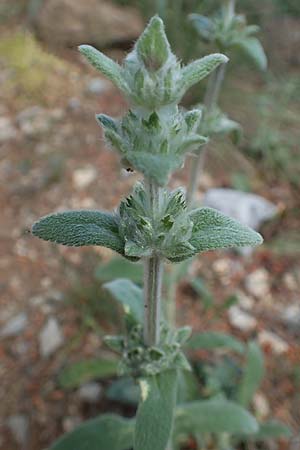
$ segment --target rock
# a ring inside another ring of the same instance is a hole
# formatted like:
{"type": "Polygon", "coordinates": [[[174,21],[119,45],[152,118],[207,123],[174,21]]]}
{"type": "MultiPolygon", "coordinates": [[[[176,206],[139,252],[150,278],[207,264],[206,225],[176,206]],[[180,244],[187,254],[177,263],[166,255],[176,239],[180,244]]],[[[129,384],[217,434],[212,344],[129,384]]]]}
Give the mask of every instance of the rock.
{"type": "Polygon", "coordinates": [[[0,331],[0,337],[4,338],[16,336],[22,333],[28,324],[28,318],[26,314],[24,313],[20,313],[9,320],[0,331]]]}
{"type": "Polygon", "coordinates": [[[42,134],[50,130],[53,124],[63,118],[64,114],[63,110],[59,109],[47,110],[39,106],[32,106],[20,112],[17,116],[17,122],[21,130],[25,135],[30,136],[34,136],[42,134]]]}
{"type": "Polygon", "coordinates": [[[248,292],[253,295],[259,298],[267,297],[270,293],[269,276],[269,274],[265,269],[261,268],[256,270],[248,275],[245,280],[245,285],[248,292]]]}
{"type": "Polygon", "coordinates": [[[15,138],[17,136],[17,132],[16,128],[13,125],[11,121],[8,117],[0,117],[0,143],[2,143],[10,140],[15,138]]]}
{"type": "Polygon", "coordinates": [[[252,331],[256,328],[257,324],[257,320],[252,316],[241,309],[237,306],[235,305],[231,307],[230,307],[228,311],[229,319],[230,324],[236,328],[237,328],[244,332],[248,332],[252,331]]]}
{"type": "Polygon", "coordinates": [[[101,397],[102,391],[102,386],[95,382],[91,382],[83,385],[82,385],[78,391],[78,397],[83,401],[89,403],[97,403],[101,397]]]}
{"type": "Polygon", "coordinates": [[[298,290],[298,284],[296,279],[294,275],[290,273],[285,273],[283,279],[283,281],[286,287],[291,290],[296,291],[298,290]]]}
{"type": "Polygon", "coordinates": [[[258,340],[261,345],[265,346],[269,346],[274,353],[278,355],[284,354],[288,351],[289,347],[288,343],[276,334],[269,331],[261,331],[258,335],[258,340]]]}
{"type": "Polygon", "coordinates": [[[79,98],[75,97],[73,97],[69,99],[68,104],[68,108],[72,111],[77,111],[79,110],[81,106],[81,102],[79,98]]]}
{"type": "Polygon", "coordinates": [[[105,80],[101,78],[97,77],[92,79],[87,83],[86,90],[88,93],[95,94],[100,94],[108,90],[109,86],[109,83],[105,80]]]}
{"type": "Polygon", "coordinates": [[[44,0],[41,4],[40,8],[33,21],[33,25],[37,35],[51,46],[68,47],[75,47],[81,44],[91,44],[100,48],[104,48],[120,42],[130,42],[137,38],[143,30],[144,26],[143,20],[137,10],[131,7],[119,6],[111,2],[100,0],[91,0],[87,3],[79,1],[67,0],[44,0]]]}
{"type": "Polygon", "coordinates": [[[39,338],[40,352],[43,357],[47,357],[54,353],[63,343],[64,339],[61,329],[57,321],[54,317],[50,317],[42,329],[40,333],[39,338]]]}
{"type": "Polygon", "coordinates": [[[300,327],[300,305],[297,303],[282,308],[282,318],[285,323],[293,327],[300,327]]]}
{"type": "Polygon", "coordinates": [[[73,183],[75,188],[79,189],[83,189],[90,185],[96,178],[97,176],[97,171],[94,167],[90,166],[86,166],[86,167],[79,169],[75,170],[73,173],[73,183]]]}
{"type": "Polygon", "coordinates": [[[22,414],[18,414],[16,415],[10,416],[7,421],[8,428],[9,428],[17,444],[18,443],[21,447],[25,446],[28,440],[29,426],[29,421],[28,417],[22,414]]]}
{"type": "Polygon", "coordinates": [[[240,291],[239,290],[236,294],[238,299],[238,303],[242,309],[249,310],[250,310],[254,307],[255,303],[255,300],[251,297],[247,296],[244,292],[240,291]]]}
{"type": "Polygon", "coordinates": [[[203,200],[203,204],[216,209],[223,213],[236,219],[243,224],[248,226],[258,231],[264,221],[272,219],[277,213],[277,207],[273,204],[260,196],[231,189],[219,188],[209,189],[206,193],[203,200]]]}

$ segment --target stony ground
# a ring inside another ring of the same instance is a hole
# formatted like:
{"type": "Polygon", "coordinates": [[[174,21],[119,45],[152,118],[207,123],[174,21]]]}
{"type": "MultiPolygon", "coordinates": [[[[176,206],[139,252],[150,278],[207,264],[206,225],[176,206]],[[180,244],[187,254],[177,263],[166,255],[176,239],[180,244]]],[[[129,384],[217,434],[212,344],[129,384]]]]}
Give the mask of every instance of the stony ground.
{"type": "MultiPolygon", "coordinates": [[[[61,368],[71,361],[102,354],[102,334],[115,327],[112,315],[92,275],[99,260],[106,261],[112,256],[109,252],[95,248],[71,249],[42,242],[32,237],[28,231],[36,218],[53,211],[74,208],[96,208],[111,209],[117,206],[121,196],[128,192],[137,176],[120,171],[117,157],[104,147],[99,128],[93,118],[96,111],[116,116],[127,107],[114,88],[82,63],[74,52],[65,53],[66,60],[51,56],[17,30],[15,34],[14,49],[22,42],[40,52],[37,61],[32,60],[32,49],[26,56],[30,59],[16,65],[0,46],[1,80],[6,88],[1,90],[0,123],[1,232],[0,365],[0,428],[0,450],[24,449],[41,450],[63,431],[68,430],[85,418],[106,410],[120,411],[120,405],[106,402],[103,392],[105,385],[95,384],[92,396],[79,390],[70,392],[60,389],[57,378],[61,368]],[[97,304],[98,293],[103,304],[97,304]]],[[[264,418],[273,416],[289,424],[296,433],[300,423],[299,400],[300,372],[300,265],[296,254],[281,255],[264,245],[249,257],[225,252],[207,254],[197,260],[192,267],[193,274],[202,276],[215,299],[213,307],[205,310],[195,291],[186,281],[181,284],[177,296],[177,312],[182,324],[190,324],[197,330],[216,329],[232,333],[244,340],[257,337],[266,355],[266,378],[253,407],[264,418]],[[238,298],[233,306],[225,309],[224,304],[233,293],[238,298]]],[[[285,212],[264,229],[266,239],[277,236],[283,226],[299,228],[299,213],[294,213],[299,206],[294,190],[284,186],[266,185],[262,176],[255,171],[257,192],[266,196],[285,212]]],[[[209,187],[228,185],[229,179],[221,164],[209,164],[209,171],[204,176],[199,196],[209,187]]],[[[297,444],[282,442],[279,449],[298,449],[297,444]]],[[[176,175],[174,186],[187,179],[184,172],[176,175]]]]}

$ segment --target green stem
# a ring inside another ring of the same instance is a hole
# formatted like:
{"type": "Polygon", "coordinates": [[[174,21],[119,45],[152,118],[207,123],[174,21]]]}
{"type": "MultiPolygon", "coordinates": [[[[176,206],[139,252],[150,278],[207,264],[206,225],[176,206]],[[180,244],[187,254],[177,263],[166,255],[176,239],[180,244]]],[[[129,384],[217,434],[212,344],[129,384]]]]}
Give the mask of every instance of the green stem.
{"type": "MultiPolygon", "coordinates": [[[[144,341],[147,346],[157,345],[159,343],[160,333],[161,298],[163,267],[162,258],[158,255],[154,255],[148,258],[145,258],[144,263],[144,341]]],[[[161,190],[157,184],[147,179],[145,182],[148,192],[150,205],[153,217],[155,216],[160,207],[161,190]]]]}
{"type": "MultiPolygon", "coordinates": [[[[209,80],[207,89],[204,100],[205,109],[204,111],[204,115],[210,112],[215,105],[217,104],[225,74],[226,64],[222,64],[214,71],[209,80]]],[[[187,203],[190,208],[194,202],[195,194],[199,184],[199,180],[204,170],[204,166],[208,151],[208,146],[206,145],[197,155],[192,164],[190,173],[189,182],[187,193],[187,203]]]]}
{"type": "Polygon", "coordinates": [[[166,14],[167,4],[168,0],[156,0],[156,9],[155,13],[159,15],[165,22],[166,19],[166,14]]]}
{"type": "Polygon", "coordinates": [[[235,11],[235,0],[227,0],[227,2],[225,6],[225,27],[228,28],[231,24],[233,17],[234,19],[235,11]]]}

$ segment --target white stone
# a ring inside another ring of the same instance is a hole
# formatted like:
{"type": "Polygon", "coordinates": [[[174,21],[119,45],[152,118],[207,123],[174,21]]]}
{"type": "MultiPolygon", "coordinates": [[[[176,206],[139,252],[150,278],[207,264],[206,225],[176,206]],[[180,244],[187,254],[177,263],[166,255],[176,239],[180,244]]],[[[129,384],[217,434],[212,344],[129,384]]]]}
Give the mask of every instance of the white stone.
{"type": "Polygon", "coordinates": [[[274,333],[269,331],[264,330],[266,331],[261,331],[258,335],[258,340],[261,345],[269,345],[274,353],[278,355],[284,354],[288,351],[289,347],[288,343],[285,341],[280,337],[274,333]]]}
{"type": "Polygon", "coordinates": [[[97,383],[95,382],[91,382],[83,385],[79,388],[78,393],[78,397],[83,401],[90,403],[97,403],[99,400],[101,396],[102,391],[102,387],[97,383]]]}
{"type": "Polygon", "coordinates": [[[86,166],[86,167],[79,169],[75,170],[73,174],[73,183],[76,189],[83,189],[90,185],[96,178],[97,176],[97,171],[94,167],[90,166],[86,166]]]}
{"type": "Polygon", "coordinates": [[[26,314],[24,313],[20,313],[9,320],[0,331],[0,337],[4,337],[3,338],[16,336],[22,333],[28,324],[28,319],[26,314]]]}
{"type": "Polygon", "coordinates": [[[290,273],[286,273],[283,278],[283,281],[287,288],[291,290],[297,290],[298,288],[298,284],[294,276],[290,273]]]}
{"type": "Polygon", "coordinates": [[[43,357],[47,357],[54,353],[64,342],[64,338],[60,327],[57,321],[54,317],[50,317],[42,329],[40,333],[39,338],[40,352],[43,357]]]}
{"type": "Polygon", "coordinates": [[[282,308],[282,315],[283,321],[290,325],[299,326],[300,326],[300,304],[292,304],[290,305],[282,308]]]}
{"type": "Polygon", "coordinates": [[[17,116],[17,121],[20,128],[23,133],[28,136],[32,136],[41,134],[47,132],[55,122],[59,121],[64,117],[64,112],[61,108],[56,108],[52,110],[48,110],[37,105],[24,109],[17,116]]]}
{"type": "Polygon", "coordinates": [[[246,310],[250,310],[254,307],[255,303],[255,301],[252,297],[248,296],[243,292],[242,291],[238,291],[236,294],[238,299],[238,303],[240,307],[246,310]]]}
{"type": "Polygon", "coordinates": [[[242,331],[247,332],[251,331],[255,329],[257,325],[257,321],[254,317],[240,309],[238,306],[234,305],[235,306],[230,307],[228,311],[229,318],[230,324],[236,328],[240,329],[242,331]]]}
{"type": "Polygon", "coordinates": [[[232,189],[217,188],[207,190],[202,203],[205,205],[214,208],[238,220],[242,223],[256,230],[258,230],[264,221],[271,219],[277,214],[277,207],[267,200],[260,196],[232,189]]]}
{"type": "Polygon", "coordinates": [[[86,88],[89,93],[96,94],[100,94],[106,91],[107,91],[110,86],[108,82],[105,80],[101,78],[97,77],[98,78],[94,78],[89,81],[86,88]]]}
{"type": "Polygon", "coordinates": [[[29,423],[28,417],[22,414],[16,414],[18,415],[10,416],[8,419],[7,424],[15,440],[20,446],[25,447],[26,444],[28,439],[29,423]]]}
{"type": "Polygon", "coordinates": [[[16,129],[13,125],[11,121],[8,117],[0,117],[0,143],[10,140],[15,138],[17,134],[17,130],[16,129]]]}
{"type": "Polygon", "coordinates": [[[269,274],[265,269],[261,268],[256,270],[248,275],[245,280],[245,285],[249,293],[259,298],[265,297],[270,294],[270,289],[269,274]]]}

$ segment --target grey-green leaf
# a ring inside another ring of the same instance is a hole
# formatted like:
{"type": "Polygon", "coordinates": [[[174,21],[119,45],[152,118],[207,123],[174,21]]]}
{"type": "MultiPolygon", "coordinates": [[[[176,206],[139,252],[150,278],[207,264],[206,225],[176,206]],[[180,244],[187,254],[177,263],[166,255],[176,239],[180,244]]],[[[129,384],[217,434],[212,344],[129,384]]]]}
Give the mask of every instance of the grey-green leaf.
{"type": "Polygon", "coordinates": [[[211,40],[213,38],[214,28],[215,30],[214,22],[209,18],[205,16],[198,14],[190,14],[188,17],[192,24],[194,28],[197,32],[201,38],[207,41],[211,40]]]}
{"type": "Polygon", "coordinates": [[[190,215],[191,219],[194,223],[192,237],[190,242],[195,248],[197,252],[201,252],[224,248],[231,248],[249,246],[255,246],[260,245],[263,241],[261,235],[248,227],[229,217],[211,208],[204,207],[192,211],[190,215]]]}
{"type": "Polygon", "coordinates": [[[217,53],[215,54],[208,55],[198,60],[194,61],[188,65],[182,68],[181,73],[182,79],[182,83],[184,90],[188,89],[192,86],[200,81],[211,73],[215,69],[221,64],[225,64],[229,61],[228,57],[222,54],[217,53]]]}
{"type": "Polygon", "coordinates": [[[196,433],[219,433],[242,434],[252,434],[258,432],[258,424],[253,416],[241,406],[233,402],[223,399],[215,399],[204,401],[196,401],[184,404],[177,407],[176,414],[175,428],[177,433],[179,432],[195,434],[196,433]]]}
{"type": "Polygon", "coordinates": [[[204,332],[202,333],[194,334],[191,338],[187,343],[187,347],[192,350],[197,350],[202,349],[207,350],[211,350],[223,348],[232,350],[238,353],[243,353],[245,348],[243,343],[237,339],[232,336],[228,335],[224,333],[216,332],[204,332]]]}
{"type": "Polygon", "coordinates": [[[117,278],[125,278],[130,280],[135,283],[142,284],[143,280],[143,265],[139,263],[135,263],[128,261],[121,257],[117,256],[105,263],[101,263],[96,267],[95,274],[96,278],[102,283],[111,281],[117,278]]]}
{"type": "Polygon", "coordinates": [[[143,292],[141,288],[135,285],[131,280],[125,279],[120,278],[105,284],[103,287],[108,290],[115,300],[122,304],[125,314],[132,316],[136,322],[142,323],[143,319],[143,292]]]}
{"type": "Polygon", "coordinates": [[[76,388],[85,383],[91,380],[98,379],[102,379],[113,376],[117,375],[118,365],[118,361],[111,358],[96,358],[94,359],[89,359],[80,361],[72,364],[67,367],[63,370],[59,376],[59,383],[62,388],[67,389],[72,389],[76,388]]]}
{"type": "Polygon", "coordinates": [[[150,376],[145,378],[140,381],[141,393],[141,398],[138,409],[136,419],[136,424],[134,440],[134,450],[165,450],[167,446],[172,429],[174,408],[175,408],[177,385],[177,372],[174,370],[167,370],[155,376],[150,376]]]}
{"type": "Polygon", "coordinates": [[[248,345],[247,357],[246,364],[241,382],[239,387],[238,394],[238,401],[245,407],[247,407],[251,401],[262,380],[264,373],[264,361],[262,352],[259,346],[254,342],[250,342],[248,345]]]}
{"type": "Polygon", "coordinates": [[[270,421],[260,424],[258,432],[252,437],[253,440],[258,441],[262,441],[268,439],[273,439],[280,438],[282,437],[287,438],[291,437],[292,433],[290,428],[281,422],[276,420],[270,420],[270,421]]]}
{"type": "Polygon", "coordinates": [[[82,246],[95,245],[109,248],[121,254],[124,254],[124,240],[120,237],[118,228],[119,222],[118,216],[107,212],[82,210],[70,211],[60,212],[48,215],[42,218],[33,225],[32,230],[32,234],[44,240],[53,242],[69,246],[82,246]]]}
{"type": "Polygon", "coordinates": [[[102,53],[93,47],[89,45],[80,45],[79,50],[85,57],[90,63],[90,64],[98,70],[106,77],[110,80],[121,90],[127,92],[127,87],[123,75],[123,71],[122,67],[102,53]]]}
{"type": "Polygon", "coordinates": [[[134,419],[125,419],[114,414],[106,414],[85,422],[74,430],[66,434],[59,439],[51,446],[49,450],[127,450],[132,448],[133,442],[134,419]]]}
{"type": "Polygon", "coordinates": [[[150,71],[153,70],[155,71],[161,68],[167,61],[171,53],[170,46],[165,33],[163,21],[157,16],[154,16],[150,21],[148,25],[138,40],[136,44],[136,49],[139,56],[145,65],[150,71]]]}
{"type": "Polygon", "coordinates": [[[260,70],[265,71],[267,68],[267,58],[263,48],[262,45],[258,39],[254,37],[250,37],[242,40],[237,43],[238,48],[240,48],[245,55],[249,57],[260,70]]]}

